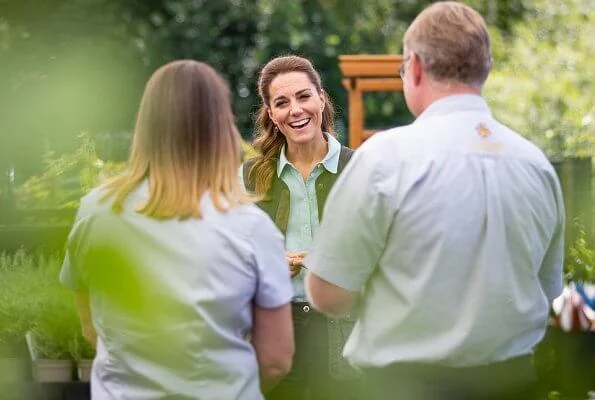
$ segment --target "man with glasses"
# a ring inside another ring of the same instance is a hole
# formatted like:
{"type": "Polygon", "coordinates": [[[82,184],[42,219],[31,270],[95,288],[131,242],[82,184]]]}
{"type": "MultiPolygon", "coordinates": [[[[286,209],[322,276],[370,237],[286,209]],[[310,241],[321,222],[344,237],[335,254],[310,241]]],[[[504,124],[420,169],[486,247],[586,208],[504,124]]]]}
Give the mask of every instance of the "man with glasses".
{"type": "Polygon", "coordinates": [[[561,293],[564,225],[564,209],[559,182],[553,167],[538,148],[493,118],[480,92],[492,66],[490,38],[483,18],[474,9],[456,2],[436,2],[421,13],[408,28],[404,38],[404,61],[401,72],[407,106],[417,119],[413,124],[373,135],[357,151],[330,193],[322,222],[305,263],[309,270],[306,286],[313,307],[333,316],[346,315],[357,304],[359,319],[344,349],[346,357],[365,372],[370,399],[529,399],[535,382],[531,352],[544,336],[550,302],[561,293]]]}

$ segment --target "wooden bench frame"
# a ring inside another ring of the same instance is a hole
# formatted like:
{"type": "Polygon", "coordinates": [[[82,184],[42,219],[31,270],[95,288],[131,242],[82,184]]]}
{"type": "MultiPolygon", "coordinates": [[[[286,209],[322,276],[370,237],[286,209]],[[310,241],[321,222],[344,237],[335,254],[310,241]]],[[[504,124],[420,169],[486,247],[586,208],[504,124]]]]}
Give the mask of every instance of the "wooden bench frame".
{"type": "Polygon", "coordinates": [[[342,82],[344,87],[348,92],[349,138],[349,147],[355,149],[376,131],[364,128],[364,109],[363,96],[365,92],[403,91],[403,83],[399,75],[399,70],[404,58],[400,55],[340,55],[339,60],[339,66],[344,77],[342,82]]]}

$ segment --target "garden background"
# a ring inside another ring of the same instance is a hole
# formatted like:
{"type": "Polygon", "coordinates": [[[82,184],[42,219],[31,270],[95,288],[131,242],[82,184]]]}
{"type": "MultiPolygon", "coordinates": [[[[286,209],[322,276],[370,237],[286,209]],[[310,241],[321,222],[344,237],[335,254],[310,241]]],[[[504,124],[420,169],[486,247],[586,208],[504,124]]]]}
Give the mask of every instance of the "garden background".
{"type": "MultiPolygon", "coordinates": [[[[135,114],[146,81],[155,68],[173,59],[192,58],[212,64],[229,81],[238,127],[248,143],[253,135],[253,115],[259,105],[255,84],[259,68],[273,56],[294,53],[310,58],[322,75],[324,85],[338,109],[337,127],[342,143],[347,143],[348,106],[337,57],[343,54],[402,54],[402,36],[415,15],[431,1],[397,0],[0,0],[0,248],[11,251],[0,258],[0,358],[2,345],[36,326],[42,331],[47,324],[46,311],[73,310],[61,288],[48,285],[58,268],[55,258],[31,252],[41,244],[59,252],[81,195],[118,169],[127,156],[135,114]]],[[[569,215],[567,273],[574,274],[577,269],[594,281],[595,182],[592,159],[595,149],[595,39],[595,3],[591,0],[466,0],[486,17],[493,39],[494,69],[483,92],[497,118],[522,133],[544,149],[561,174],[569,215]]],[[[380,129],[412,122],[401,93],[372,93],[365,96],[365,127],[380,129]]],[[[68,358],[80,358],[80,339],[69,321],[69,335],[62,348],[68,358]]]]}

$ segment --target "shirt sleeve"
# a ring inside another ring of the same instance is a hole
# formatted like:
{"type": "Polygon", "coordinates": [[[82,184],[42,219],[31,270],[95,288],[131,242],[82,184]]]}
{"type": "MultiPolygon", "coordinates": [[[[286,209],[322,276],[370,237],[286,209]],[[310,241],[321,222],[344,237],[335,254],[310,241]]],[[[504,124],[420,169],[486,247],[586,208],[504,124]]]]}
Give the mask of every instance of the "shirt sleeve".
{"type": "Polygon", "coordinates": [[[85,238],[89,223],[88,218],[83,216],[82,205],[78,211],[71,231],[68,236],[66,245],[65,254],[59,278],[61,283],[75,291],[84,292],[88,290],[87,281],[82,260],[84,259],[84,254],[87,243],[85,243],[85,238]]]}
{"type": "Polygon", "coordinates": [[[372,153],[365,153],[361,147],[355,154],[334,185],[325,204],[324,215],[314,239],[312,247],[304,262],[309,270],[324,280],[349,291],[359,291],[372,273],[382,254],[395,212],[390,208],[394,207],[390,201],[392,186],[375,161],[372,153]]]}
{"type": "Polygon", "coordinates": [[[268,216],[262,215],[252,235],[252,241],[254,252],[254,257],[258,278],[258,282],[255,297],[255,303],[260,306],[266,308],[277,308],[290,302],[293,294],[288,267],[285,257],[284,244],[283,237],[281,233],[268,216]]]}
{"type": "Polygon", "coordinates": [[[557,225],[543,260],[539,273],[539,278],[543,289],[550,303],[561,294],[563,287],[563,272],[564,250],[565,216],[565,211],[562,193],[559,181],[555,173],[551,172],[550,179],[555,199],[557,211],[557,225]]]}

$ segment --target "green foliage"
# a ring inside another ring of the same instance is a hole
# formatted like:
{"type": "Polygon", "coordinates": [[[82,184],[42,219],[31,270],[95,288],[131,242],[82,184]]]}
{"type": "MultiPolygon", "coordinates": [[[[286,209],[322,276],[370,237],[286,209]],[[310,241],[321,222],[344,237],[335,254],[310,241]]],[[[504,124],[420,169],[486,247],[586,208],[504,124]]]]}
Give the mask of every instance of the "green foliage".
{"type": "Polygon", "coordinates": [[[241,143],[242,157],[242,161],[247,160],[252,158],[258,155],[258,153],[254,147],[246,141],[242,141],[241,143]]]}
{"type": "Polygon", "coordinates": [[[586,282],[595,283],[595,250],[591,247],[589,245],[584,227],[579,220],[575,220],[574,224],[577,230],[577,235],[574,241],[569,248],[565,263],[565,277],[568,282],[572,281],[577,282],[586,282]]]}
{"type": "Polygon", "coordinates": [[[95,349],[91,345],[82,335],[77,333],[74,337],[70,344],[70,348],[69,348],[72,359],[76,361],[93,359],[95,356],[95,349]]]}
{"type": "Polygon", "coordinates": [[[37,285],[33,271],[34,259],[30,256],[21,251],[12,256],[5,254],[0,254],[0,357],[17,355],[19,343],[23,341],[25,333],[32,327],[35,311],[39,305],[38,298],[32,296],[31,289],[37,285]]]}
{"type": "Polygon", "coordinates": [[[505,36],[495,30],[491,32],[494,38],[494,70],[487,84],[485,91],[496,117],[525,135],[543,148],[550,157],[557,158],[568,156],[590,156],[595,153],[595,106],[589,93],[595,92],[595,75],[592,67],[595,56],[595,46],[591,38],[595,36],[595,8],[590,0],[571,0],[564,2],[553,0],[535,0],[527,4],[526,19],[513,26],[511,35],[505,36]]]}
{"type": "MultiPolygon", "coordinates": [[[[87,133],[83,133],[78,137],[80,145],[74,152],[56,156],[54,152],[48,151],[44,157],[45,168],[40,175],[33,176],[16,188],[15,193],[17,207],[21,209],[42,209],[77,208],[81,197],[108,178],[113,176],[122,171],[126,164],[125,162],[104,161],[98,157],[96,143],[97,139],[93,140],[87,133]]],[[[252,158],[257,154],[254,148],[243,140],[241,144],[242,154],[242,159],[252,158]]],[[[110,144],[103,144],[104,149],[110,144]]]]}
{"type": "Polygon", "coordinates": [[[33,255],[20,250],[13,255],[0,254],[0,356],[18,356],[17,347],[24,339],[26,332],[32,331],[38,357],[42,358],[67,359],[92,358],[93,350],[83,341],[79,320],[75,308],[72,292],[59,283],[58,278],[60,263],[57,256],[40,254],[33,255]]]}
{"type": "Polygon", "coordinates": [[[94,143],[86,133],[79,135],[81,146],[73,152],[57,156],[51,151],[44,156],[45,168],[41,175],[31,177],[16,189],[15,193],[17,206],[22,209],[73,208],[77,207],[81,197],[91,189],[99,184],[105,179],[114,175],[123,168],[124,163],[105,162],[97,157],[94,143]]]}
{"type": "Polygon", "coordinates": [[[48,147],[60,154],[66,151],[72,151],[77,147],[76,136],[83,130],[94,132],[108,130],[112,131],[130,128],[138,103],[138,98],[148,74],[141,53],[132,37],[127,34],[126,22],[118,1],[106,0],[5,0],[0,2],[0,105],[0,187],[7,167],[12,166],[16,169],[16,182],[21,183],[29,176],[39,172],[41,156],[48,147]]]}
{"type": "Polygon", "coordinates": [[[37,287],[34,296],[38,297],[39,301],[34,311],[32,332],[36,348],[37,358],[60,359],[70,359],[74,357],[72,353],[74,343],[81,334],[81,327],[75,307],[72,292],[58,282],[58,277],[60,264],[56,261],[45,266],[39,264],[37,271],[43,279],[43,283],[37,287]]]}
{"type": "Polygon", "coordinates": [[[212,65],[228,80],[231,92],[231,97],[240,127],[245,131],[251,124],[251,115],[254,98],[252,87],[256,65],[253,61],[253,54],[260,17],[257,6],[258,0],[227,0],[209,1],[164,0],[150,2],[140,1],[122,2],[121,9],[128,20],[127,34],[134,39],[147,66],[146,70],[149,74],[157,67],[171,60],[190,58],[206,62],[212,65]]]}
{"type": "MultiPolygon", "coordinates": [[[[432,0],[301,0],[290,2],[278,0],[223,0],[219,1],[149,0],[0,0],[0,91],[5,95],[0,100],[0,188],[8,167],[15,167],[17,184],[40,172],[42,156],[47,147],[55,151],[53,159],[77,148],[76,134],[85,130],[94,138],[101,132],[117,132],[130,130],[143,86],[155,67],[173,59],[193,58],[209,62],[228,79],[237,120],[244,137],[249,137],[253,129],[253,115],[259,104],[256,86],[258,70],[269,59],[280,54],[295,53],[311,58],[321,73],[326,90],[337,105],[339,130],[345,132],[347,123],[347,99],[336,57],[342,54],[393,54],[402,52],[402,36],[411,20],[432,0]]],[[[485,89],[495,115],[545,148],[550,156],[593,154],[595,109],[589,95],[594,85],[590,62],[593,58],[594,13],[591,0],[572,0],[565,2],[554,0],[464,0],[485,15],[494,35],[495,69],[485,89]]],[[[407,123],[412,119],[400,94],[375,93],[366,97],[366,125],[371,129],[407,123]]],[[[59,204],[67,203],[72,199],[55,199],[59,204]]],[[[112,159],[101,155],[103,162],[112,159]]]]}

